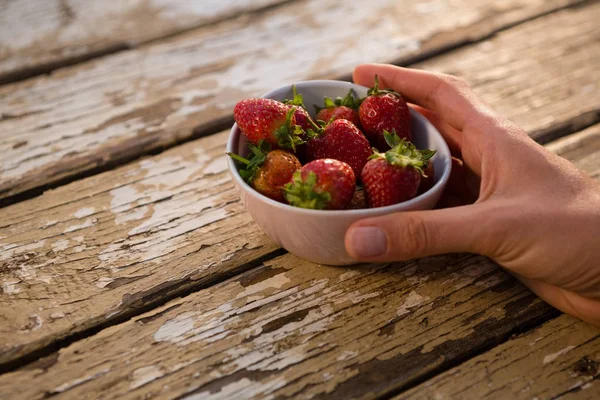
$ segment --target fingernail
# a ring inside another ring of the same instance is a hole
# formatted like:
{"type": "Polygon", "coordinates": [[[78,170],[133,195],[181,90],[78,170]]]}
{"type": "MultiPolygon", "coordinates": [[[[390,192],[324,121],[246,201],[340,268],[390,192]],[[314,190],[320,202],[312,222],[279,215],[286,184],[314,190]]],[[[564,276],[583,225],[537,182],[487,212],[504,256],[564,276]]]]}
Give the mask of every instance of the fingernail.
{"type": "Polygon", "coordinates": [[[387,236],[382,230],[376,227],[359,227],[350,229],[349,234],[349,245],[351,248],[351,252],[355,257],[362,258],[367,258],[379,256],[385,254],[387,250],[387,236]]]}

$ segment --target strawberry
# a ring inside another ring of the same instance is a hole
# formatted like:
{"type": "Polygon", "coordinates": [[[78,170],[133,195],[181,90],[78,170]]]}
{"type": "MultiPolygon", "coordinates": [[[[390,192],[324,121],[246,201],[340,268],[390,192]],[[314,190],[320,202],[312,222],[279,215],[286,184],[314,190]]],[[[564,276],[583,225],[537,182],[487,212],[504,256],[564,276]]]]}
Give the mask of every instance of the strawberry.
{"type": "Polygon", "coordinates": [[[435,174],[434,167],[432,162],[428,161],[426,166],[423,170],[424,174],[421,178],[419,188],[417,194],[422,194],[429,190],[434,186],[435,182],[435,174]]]}
{"type": "Polygon", "coordinates": [[[293,149],[295,151],[296,145],[303,143],[301,136],[303,132],[301,128],[297,126],[294,114],[297,107],[290,107],[280,102],[271,99],[257,98],[252,98],[238,102],[234,108],[234,118],[241,131],[247,138],[250,143],[257,145],[262,139],[275,148],[293,149]]]}
{"type": "Polygon", "coordinates": [[[331,122],[323,128],[315,125],[309,133],[313,138],[307,142],[307,154],[308,160],[313,160],[325,158],[330,158],[342,161],[350,165],[354,172],[356,178],[360,180],[360,175],[371,154],[371,149],[368,141],[359,129],[349,121],[344,119],[339,119],[331,122]]]}
{"type": "Polygon", "coordinates": [[[289,100],[289,99],[284,100],[283,103],[289,106],[296,106],[295,113],[294,112],[295,119],[295,123],[301,127],[304,131],[308,131],[312,126],[310,122],[312,120],[303,103],[303,97],[301,94],[297,93],[297,89],[295,85],[292,86],[293,94],[293,99],[289,100]]]}
{"type": "Polygon", "coordinates": [[[243,166],[239,171],[242,178],[256,190],[260,193],[276,201],[284,202],[284,197],[282,187],[292,179],[293,173],[302,168],[302,166],[298,159],[292,154],[286,151],[279,149],[270,151],[270,145],[262,139],[258,147],[252,144],[247,144],[254,156],[249,160],[233,153],[227,154],[243,166]]]}
{"type": "Polygon", "coordinates": [[[411,141],[411,120],[409,108],[405,100],[399,93],[389,90],[380,90],[377,76],[375,76],[375,84],[373,88],[368,91],[367,97],[362,100],[359,109],[359,117],[365,134],[372,144],[380,150],[385,151],[389,148],[383,135],[384,130],[390,132],[395,131],[402,138],[411,141]]]}
{"type": "Polygon", "coordinates": [[[384,153],[375,152],[362,171],[362,176],[368,205],[372,208],[388,206],[412,199],[417,195],[421,178],[424,174],[423,169],[436,152],[429,150],[417,150],[413,144],[386,131],[384,136],[388,144],[392,149],[384,153]]]}
{"type": "Polygon", "coordinates": [[[285,197],[290,205],[303,208],[314,209],[326,209],[333,210],[346,208],[352,199],[356,185],[356,181],[354,173],[351,167],[347,164],[338,160],[330,159],[320,159],[308,163],[299,171],[295,172],[291,182],[284,186],[285,197]]]}
{"type": "MultiPolygon", "coordinates": [[[[301,127],[304,132],[307,132],[313,125],[313,120],[307,111],[305,106],[303,103],[303,96],[297,92],[297,88],[294,84],[292,87],[293,93],[293,99],[289,100],[289,99],[284,100],[283,103],[290,106],[297,106],[294,115],[297,125],[301,127]]],[[[299,160],[302,162],[306,161],[307,155],[307,151],[306,144],[298,144],[296,147],[295,153],[299,160]]],[[[306,139],[306,135],[304,134],[299,135],[303,141],[306,139]]]]}
{"type": "Polygon", "coordinates": [[[353,96],[353,92],[351,89],[345,98],[338,97],[334,100],[325,96],[324,103],[324,107],[322,108],[315,106],[317,112],[316,119],[327,123],[337,119],[345,119],[351,122],[358,127],[360,126],[360,121],[358,113],[358,100],[353,96]]]}

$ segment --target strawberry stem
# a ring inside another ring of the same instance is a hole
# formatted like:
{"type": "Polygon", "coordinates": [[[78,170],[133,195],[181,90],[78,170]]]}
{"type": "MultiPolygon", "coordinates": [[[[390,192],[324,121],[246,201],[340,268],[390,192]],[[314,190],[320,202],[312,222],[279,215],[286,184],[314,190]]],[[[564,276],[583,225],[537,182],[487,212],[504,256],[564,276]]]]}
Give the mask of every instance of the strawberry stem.
{"type": "Polygon", "coordinates": [[[250,162],[251,161],[241,156],[231,152],[227,152],[226,154],[235,160],[246,165],[248,165],[250,162]]]}
{"type": "Polygon", "coordinates": [[[295,154],[296,150],[296,146],[305,143],[301,136],[305,133],[301,127],[297,125],[293,125],[291,121],[294,116],[296,109],[295,105],[287,111],[285,123],[275,130],[275,134],[278,144],[281,148],[287,149],[291,148],[295,154]]]}
{"type": "Polygon", "coordinates": [[[249,143],[248,146],[253,155],[249,160],[241,156],[231,152],[227,152],[227,155],[244,166],[239,169],[239,173],[246,182],[251,185],[259,169],[265,161],[267,153],[269,153],[271,149],[271,145],[262,139],[257,146],[253,144],[249,143]]]}
{"type": "Polygon", "coordinates": [[[297,93],[297,89],[295,85],[292,85],[293,97],[291,100],[287,99],[282,102],[285,104],[292,105],[301,107],[305,109],[306,109],[305,105],[303,103],[303,98],[302,94],[297,93]]]}
{"type": "Polygon", "coordinates": [[[331,194],[327,192],[314,190],[317,183],[317,174],[310,170],[305,180],[302,179],[302,171],[296,171],[293,176],[292,181],[283,187],[284,195],[290,205],[307,209],[325,209],[329,204],[331,200],[331,194]]]}
{"type": "Polygon", "coordinates": [[[430,159],[436,154],[436,151],[427,149],[422,150],[418,150],[414,144],[398,136],[394,129],[392,132],[384,131],[384,137],[392,149],[383,154],[376,151],[374,153],[369,159],[382,158],[392,165],[405,168],[410,167],[414,168],[424,177],[426,177],[423,169],[427,167],[430,159]]]}

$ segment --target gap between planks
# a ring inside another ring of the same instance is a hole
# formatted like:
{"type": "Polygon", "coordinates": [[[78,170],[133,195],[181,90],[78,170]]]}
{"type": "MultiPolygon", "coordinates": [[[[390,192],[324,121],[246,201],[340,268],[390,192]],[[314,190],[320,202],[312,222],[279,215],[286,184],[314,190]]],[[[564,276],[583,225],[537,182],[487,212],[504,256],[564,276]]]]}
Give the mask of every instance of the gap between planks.
{"type": "MultiPolygon", "coordinates": [[[[76,342],[90,337],[109,327],[123,323],[168,303],[177,298],[183,298],[214,285],[231,280],[244,273],[260,268],[266,262],[286,254],[286,250],[280,248],[242,265],[234,269],[202,280],[197,285],[176,288],[166,295],[148,302],[144,306],[132,309],[115,318],[77,333],[67,336],[46,346],[31,352],[23,356],[0,365],[0,375],[6,373],[14,371],[67,347],[76,342]]],[[[516,335],[520,335],[530,331],[549,321],[559,317],[562,313],[554,309],[550,309],[538,317],[499,336],[479,347],[472,349],[459,357],[441,364],[430,371],[386,392],[380,396],[375,397],[379,400],[389,399],[415,387],[444,372],[461,365],[471,359],[488,351],[497,346],[506,342],[516,335]]],[[[551,145],[551,151],[556,151],[551,145]]],[[[569,126],[576,126],[572,122],[569,126]]],[[[572,136],[574,140],[580,138],[572,136]]]]}
{"type": "Polygon", "coordinates": [[[90,52],[86,54],[79,55],[45,63],[0,75],[0,86],[25,80],[43,75],[47,75],[59,69],[103,57],[108,56],[132,49],[144,45],[148,45],[185,34],[199,29],[217,25],[226,21],[238,18],[241,14],[246,15],[255,15],[266,11],[273,10],[292,2],[305,1],[303,0],[281,0],[277,3],[272,3],[253,9],[246,10],[239,14],[226,14],[213,20],[206,22],[201,21],[191,26],[177,29],[172,32],[163,35],[136,42],[128,42],[116,43],[105,48],[90,52]]]}
{"type": "Polygon", "coordinates": [[[135,317],[153,310],[177,298],[184,298],[191,294],[215,285],[229,280],[239,275],[261,266],[265,262],[281,256],[288,253],[284,249],[280,248],[242,265],[234,269],[202,279],[197,285],[180,286],[180,289],[171,290],[170,293],[161,297],[156,300],[151,300],[143,306],[138,308],[131,308],[131,310],[105,322],[82,331],[67,336],[54,342],[49,345],[33,351],[21,357],[0,365],[0,375],[19,369],[35,361],[48,356],[78,341],[95,335],[106,328],[126,322],[135,317]]]}
{"type": "MultiPolygon", "coordinates": [[[[190,135],[176,139],[162,146],[141,151],[119,159],[115,159],[104,164],[62,178],[0,199],[0,209],[4,207],[37,197],[48,190],[63,186],[72,182],[102,173],[130,163],[146,156],[157,155],[167,150],[197,139],[215,134],[230,127],[234,122],[233,115],[229,114],[195,127],[190,135]]],[[[599,0],[583,0],[579,2],[571,3],[505,23],[489,31],[482,28],[487,24],[485,19],[468,28],[476,30],[473,34],[460,38],[461,32],[454,32],[459,38],[438,45],[435,35],[427,44],[422,51],[417,54],[404,56],[389,63],[400,66],[410,66],[463,48],[486,40],[500,33],[521,25],[564,10],[581,8],[597,2],[599,0]]],[[[540,137],[535,139],[543,144],[586,128],[600,121],[600,108],[562,124],[557,130],[553,127],[540,132],[540,137]]],[[[30,78],[81,62],[131,49],[133,46],[121,46],[109,51],[100,51],[96,57],[83,56],[71,63],[65,63],[47,71],[27,76],[21,79],[4,82],[0,77],[0,85],[30,78]]],[[[142,42],[144,46],[153,44],[169,38],[173,38],[209,26],[215,26],[234,17],[229,17],[181,30],[168,35],[142,42]]],[[[281,2],[245,12],[246,15],[254,15],[282,7],[294,1],[305,1],[303,0],[285,0],[281,2]]],[[[351,81],[351,73],[345,73],[333,78],[338,80],[351,81]]],[[[443,32],[439,35],[447,35],[443,32]]]]}

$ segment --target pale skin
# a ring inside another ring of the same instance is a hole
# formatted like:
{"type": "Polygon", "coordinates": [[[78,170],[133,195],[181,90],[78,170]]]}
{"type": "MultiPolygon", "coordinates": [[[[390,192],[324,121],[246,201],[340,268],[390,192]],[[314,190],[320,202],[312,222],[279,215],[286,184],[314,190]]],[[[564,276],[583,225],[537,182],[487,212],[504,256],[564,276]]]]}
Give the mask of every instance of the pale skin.
{"type": "Polygon", "coordinates": [[[403,212],[388,216],[363,220],[353,225],[346,234],[346,249],[358,262],[376,262],[399,261],[446,253],[469,252],[488,256],[516,277],[544,300],[564,312],[600,327],[600,185],[570,163],[533,141],[519,126],[500,116],[474,94],[466,83],[456,77],[387,65],[369,64],[356,67],[353,78],[357,84],[372,86],[376,73],[382,84],[401,93],[414,108],[430,120],[444,136],[456,159],[453,165],[453,175],[437,209],[428,211],[403,212]]]}

